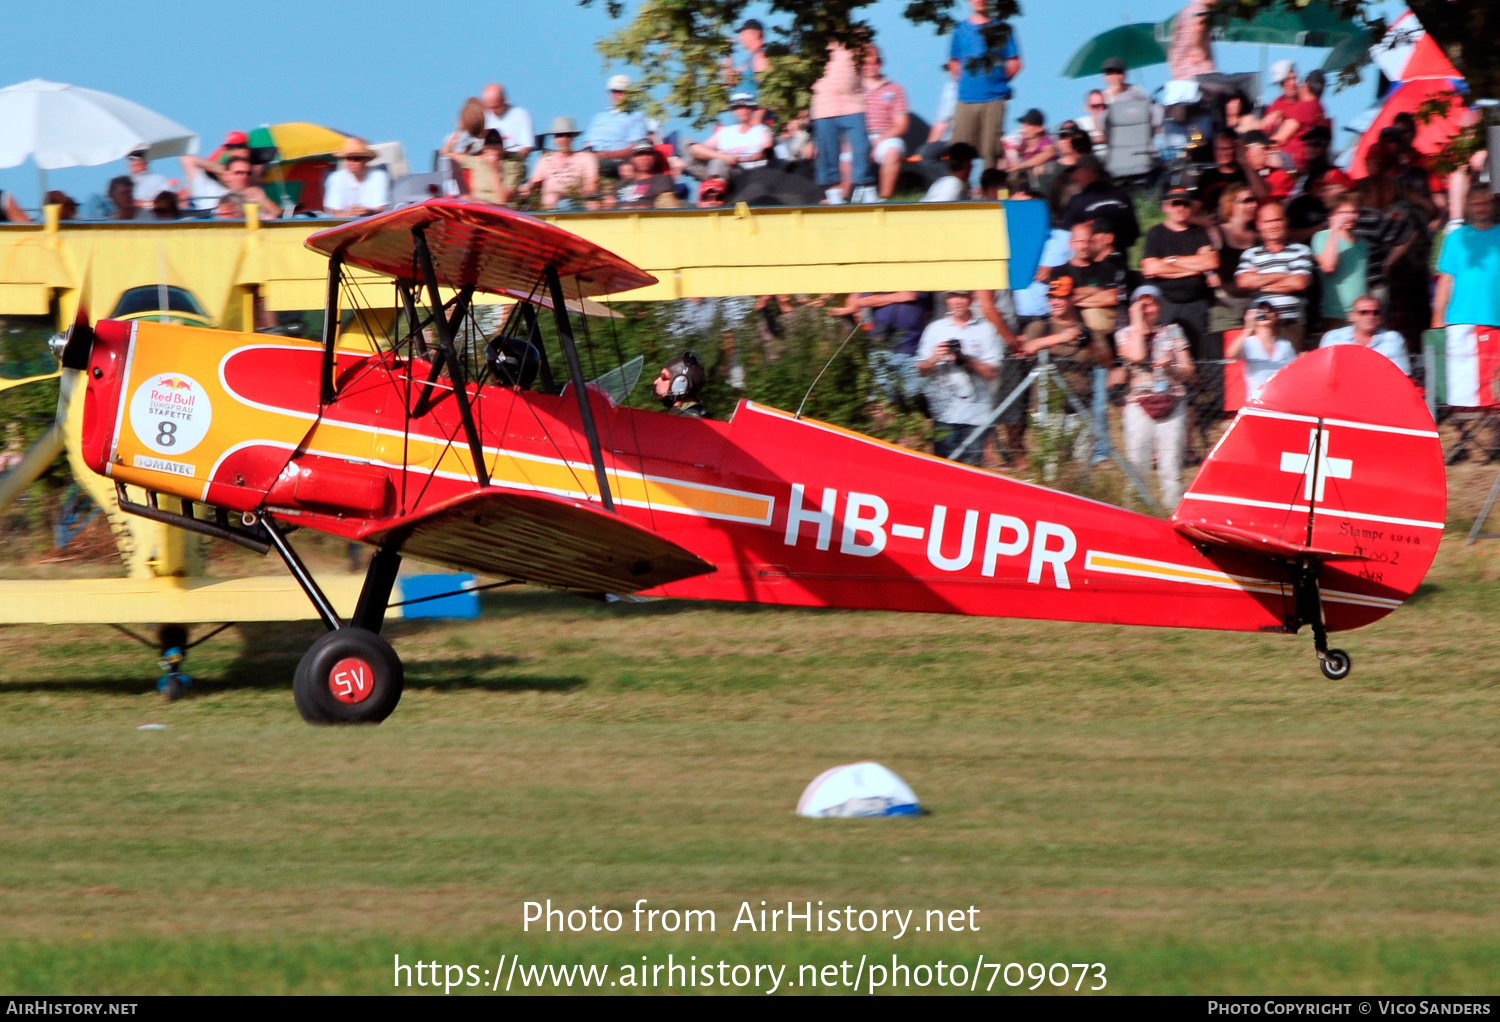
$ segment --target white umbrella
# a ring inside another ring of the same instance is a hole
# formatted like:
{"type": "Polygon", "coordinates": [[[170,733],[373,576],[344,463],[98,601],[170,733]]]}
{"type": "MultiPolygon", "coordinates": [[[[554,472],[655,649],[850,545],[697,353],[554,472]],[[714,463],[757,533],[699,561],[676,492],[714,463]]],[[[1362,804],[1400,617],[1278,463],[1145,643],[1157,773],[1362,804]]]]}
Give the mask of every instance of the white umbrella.
{"type": "Polygon", "coordinates": [[[66,84],[33,79],[0,90],[0,168],[15,167],[31,157],[39,168],[42,189],[45,193],[45,170],[79,166],[94,166],[120,160],[137,148],[146,147],[152,159],[196,153],[200,137],[183,126],[136,103],[111,94],[66,84]]]}

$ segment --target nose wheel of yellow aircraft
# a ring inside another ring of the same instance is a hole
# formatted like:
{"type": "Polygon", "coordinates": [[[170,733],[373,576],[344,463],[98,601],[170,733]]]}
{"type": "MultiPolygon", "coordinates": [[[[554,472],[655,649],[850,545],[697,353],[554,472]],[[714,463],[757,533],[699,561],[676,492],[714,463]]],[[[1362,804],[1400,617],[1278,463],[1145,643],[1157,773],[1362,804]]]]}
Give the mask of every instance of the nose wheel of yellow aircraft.
{"type": "Polygon", "coordinates": [[[163,694],[168,702],[175,702],[188,694],[192,678],[180,669],[186,658],[189,647],[187,630],[182,625],[163,625],[158,634],[161,653],[159,664],[163,673],[157,684],[158,691],[163,694]]]}

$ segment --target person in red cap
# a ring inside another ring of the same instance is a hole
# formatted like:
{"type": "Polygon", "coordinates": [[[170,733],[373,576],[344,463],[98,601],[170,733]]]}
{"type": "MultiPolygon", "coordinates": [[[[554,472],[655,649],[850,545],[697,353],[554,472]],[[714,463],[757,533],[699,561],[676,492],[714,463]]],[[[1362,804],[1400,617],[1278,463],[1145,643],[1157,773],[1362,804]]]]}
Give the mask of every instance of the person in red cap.
{"type": "MultiPolygon", "coordinates": [[[[226,134],[220,147],[206,158],[187,154],[181,158],[186,184],[187,201],[190,208],[198,210],[211,210],[216,208],[221,197],[232,189],[225,179],[227,168],[231,159],[250,159],[251,153],[246,132],[235,130],[226,134]]],[[[250,184],[259,187],[259,168],[252,163],[250,184]]]]}

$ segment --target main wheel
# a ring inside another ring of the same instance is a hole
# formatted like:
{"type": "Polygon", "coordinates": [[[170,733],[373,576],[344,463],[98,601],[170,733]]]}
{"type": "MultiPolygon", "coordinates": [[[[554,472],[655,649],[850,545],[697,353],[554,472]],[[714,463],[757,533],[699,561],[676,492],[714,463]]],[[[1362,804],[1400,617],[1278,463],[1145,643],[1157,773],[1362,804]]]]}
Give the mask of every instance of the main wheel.
{"type": "Polygon", "coordinates": [[[1337,649],[1330,649],[1325,656],[1320,658],[1320,669],[1327,679],[1337,681],[1342,680],[1350,674],[1352,667],[1352,660],[1347,652],[1337,649]]]}
{"type": "Polygon", "coordinates": [[[300,661],[294,679],[294,698],[298,709],[306,722],[318,724],[377,723],[384,720],[398,705],[404,685],[404,674],[400,658],[386,641],[370,630],[348,627],[330,632],[317,639],[300,661]]]}

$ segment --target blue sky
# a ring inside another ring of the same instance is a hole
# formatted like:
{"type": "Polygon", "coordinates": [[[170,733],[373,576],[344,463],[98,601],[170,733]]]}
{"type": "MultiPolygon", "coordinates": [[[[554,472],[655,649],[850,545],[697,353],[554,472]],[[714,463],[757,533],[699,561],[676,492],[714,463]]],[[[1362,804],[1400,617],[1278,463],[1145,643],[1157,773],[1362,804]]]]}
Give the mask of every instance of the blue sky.
{"type": "MultiPolygon", "coordinates": [[[[326,4],[269,0],[233,6],[84,2],[8,5],[5,34],[12,43],[0,65],[0,86],[39,77],[96,88],[132,99],[200,132],[208,152],[227,131],[289,120],[315,121],[378,141],[401,140],[414,170],[428,169],[432,152],[451,129],[460,102],[490,81],[505,82],[515,103],[531,110],[540,131],[557,115],[568,114],[584,122],[605,104],[603,66],[592,44],[613,25],[599,5],[584,10],[571,0],[397,3],[387,0],[326,4]]],[[[1075,48],[1091,35],[1126,22],[1163,20],[1182,6],[1180,0],[1021,0],[1026,13],[1015,23],[1026,64],[1008,121],[1035,105],[1054,123],[1080,113],[1084,94],[1097,80],[1070,81],[1057,75],[1075,48]]],[[[947,40],[903,21],[904,0],[883,0],[870,9],[891,77],[906,87],[915,110],[930,118],[938,96],[947,40]]],[[[83,200],[124,168],[122,164],[50,172],[49,183],[83,200]]],[[[1374,102],[1373,79],[1330,98],[1331,114],[1341,124],[1374,102]]],[[[0,171],[0,189],[15,191],[24,206],[35,204],[37,187],[34,164],[0,171]]],[[[1261,46],[1219,46],[1221,70],[1261,70],[1261,46]]],[[[1327,51],[1270,48],[1264,59],[1291,58],[1304,70],[1320,65],[1327,51]]],[[[1135,79],[1150,90],[1166,79],[1164,66],[1137,71],[1135,79]]],[[[169,177],[179,175],[175,160],[156,166],[169,177]]]]}

